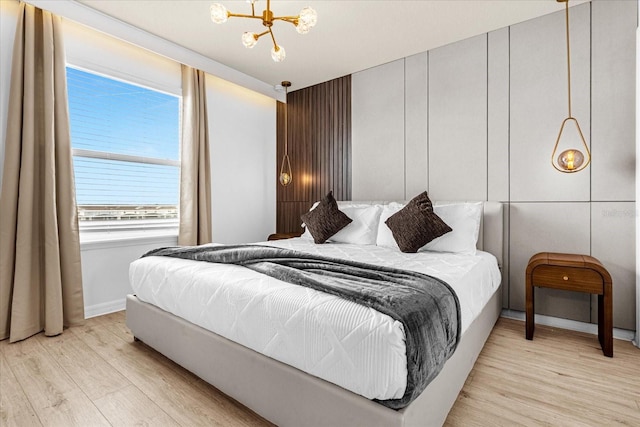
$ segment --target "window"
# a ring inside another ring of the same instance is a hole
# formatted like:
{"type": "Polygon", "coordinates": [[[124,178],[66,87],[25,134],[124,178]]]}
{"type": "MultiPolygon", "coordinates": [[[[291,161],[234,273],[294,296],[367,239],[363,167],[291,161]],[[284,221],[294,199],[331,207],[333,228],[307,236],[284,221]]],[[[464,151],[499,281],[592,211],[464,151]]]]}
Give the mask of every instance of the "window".
{"type": "Polygon", "coordinates": [[[77,201],[80,224],[83,230],[90,228],[136,228],[177,224],[179,197],[179,166],[180,97],[67,66],[68,96],[77,201]]]}

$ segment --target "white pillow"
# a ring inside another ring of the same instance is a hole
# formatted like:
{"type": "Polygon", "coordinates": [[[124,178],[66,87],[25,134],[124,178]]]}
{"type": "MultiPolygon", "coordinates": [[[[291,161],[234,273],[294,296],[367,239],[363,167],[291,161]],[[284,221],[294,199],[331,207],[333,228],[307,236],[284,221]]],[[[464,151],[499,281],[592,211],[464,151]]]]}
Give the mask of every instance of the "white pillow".
{"type": "Polygon", "coordinates": [[[377,236],[379,220],[382,209],[380,205],[372,205],[374,206],[358,207],[354,206],[340,207],[340,210],[353,220],[352,222],[332,236],[329,241],[334,242],[347,243],[363,245],[375,245],[377,236]]]}
{"type": "MultiPolygon", "coordinates": [[[[382,209],[380,205],[359,205],[343,205],[339,206],[340,210],[353,220],[352,222],[332,236],[328,241],[332,242],[347,243],[363,245],[375,245],[378,229],[379,220],[382,209]]],[[[301,237],[310,240],[314,240],[310,233],[305,226],[305,231],[301,237]]],[[[310,210],[312,210],[318,205],[315,203],[310,210]]]]}
{"type": "Polygon", "coordinates": [[[391,231],[385,222],[391,216],[402,209],[406,205],[394,202],[393,202],[382,207],[382,211],[380,217],[377,234],[376,245],[387,247],[398,250],[400,250],[395,240],[391,231]]]}
{"type": "MultiPolygon", "coordinates": [[[[419,250],[424,251],[451,252],[457,253],[475,255],[482,211],[482,202],[475,203],[459,203],[434,206],[434,211],[445,223],[451,227],[452,231],[433,240],[419,250]]],[[[393,248],[399,250],[391,231],[385,223],[388,218],[403,208],[404,204],[392,203],[383,208],[380,218],[376,245],[393,248]]]]}
{"type": "Polygon", "coordinates": [[[471,255],[475,255],[482,213],[482,202],[476,203],[466,203],[434,206],[434,212],[448,225],[452,228],[452,231],[427,243],[420,251],[452,252],[471,255]]]}

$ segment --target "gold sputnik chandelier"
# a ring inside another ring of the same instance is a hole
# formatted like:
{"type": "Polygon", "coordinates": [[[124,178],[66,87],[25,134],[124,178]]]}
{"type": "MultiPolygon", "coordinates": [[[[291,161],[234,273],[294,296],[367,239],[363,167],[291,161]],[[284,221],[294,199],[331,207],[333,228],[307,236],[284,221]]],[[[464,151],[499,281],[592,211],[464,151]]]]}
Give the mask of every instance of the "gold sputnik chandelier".
{"type": "Polygon", "coordinates": [[[211,18],[214,23],[220,24],[226,22],[229,17],[235,17],[257,19],[261,20],[266,30],[260,33],[248,32],[244,32],[241,38],[243,45],[248,48],[253,48],[257,43],[259,38],[267,34],[271,36],[273,47],[271,51],[272,59],[276,62],[280,62],[284,60],[286,55],[285,48],[278,44],[272,31],[273,22],[278,20],[288,22],[294,25],[298,33],[305,34],[309,32],[317,23],[317,14],[315,10],[309,7],[303,8],[297,16],[284,16],[278,17],[273,14],[270,7],[270,0],[266,1],[266,8],[261,15],[256,15],[255,10],[255,4],[257,0],[247,0],[251,5],[251,15],[230,13],[221,3],[214,3],[210,8],[211,18]]]}
{"type": "Polygon", "coordinates": [[[566,41],[567,53],[567,71],[568,93],[568,116],[562,123],[551,157],[551,161],[554,168],[563,173],[571,173],[580,171],[586,168],[590,162],[591,158],[590,152],[582,131],[578,122],[572,115],[571,100],[571,77],[570,54],[569,12],[568,0],[556,0],[565,3],[566,41]],[[572,122],[576,129],[571,133],[571,127],[565,130],[565,126],[572,122]],[[579,144],[580,141],[584,149],[584,155],[579,149],[573,146],[579,144]],[[565,149],[556,157],[559,146],[565,149]]]}

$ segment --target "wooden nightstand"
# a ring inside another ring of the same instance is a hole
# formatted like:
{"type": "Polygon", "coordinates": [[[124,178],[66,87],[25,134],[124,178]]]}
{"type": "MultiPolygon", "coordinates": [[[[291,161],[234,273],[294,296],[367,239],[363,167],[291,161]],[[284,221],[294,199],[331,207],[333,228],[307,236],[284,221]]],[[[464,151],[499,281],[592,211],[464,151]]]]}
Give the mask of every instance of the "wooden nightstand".
{"type": "Polygon", "coordinates": [[[526,338],[532,341],[534,330],[534,287],[542,287],[594,294],[598,294],[598,336],[604,356],[613,357],[612,290],[612,278],[601,262],[591,256],[570,254],[543,252],[535,255],[530,259],[526,270],[526,338]]]}
{"type": "Polygon", "coordinates": [[[289,233],[275,233],[268,236],[268,241],[287,239],[301,236],[301,233],[291,232],[289,233]]]}

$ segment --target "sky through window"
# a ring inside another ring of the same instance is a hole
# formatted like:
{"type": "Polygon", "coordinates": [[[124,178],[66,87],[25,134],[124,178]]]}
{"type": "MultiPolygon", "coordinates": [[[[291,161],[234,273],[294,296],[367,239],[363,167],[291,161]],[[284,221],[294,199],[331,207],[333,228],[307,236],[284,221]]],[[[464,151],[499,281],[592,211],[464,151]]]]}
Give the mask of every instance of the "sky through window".
{"type": "Polygon", "coordinates": [[[179,185],[179,97],[81,70],[67,67],[68,92],[72,146],[74,150],[74,166],[77,203],[81,208],[86,205],[143,206],[174,205],[177,209],[179,185]]]}

